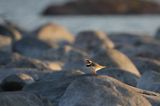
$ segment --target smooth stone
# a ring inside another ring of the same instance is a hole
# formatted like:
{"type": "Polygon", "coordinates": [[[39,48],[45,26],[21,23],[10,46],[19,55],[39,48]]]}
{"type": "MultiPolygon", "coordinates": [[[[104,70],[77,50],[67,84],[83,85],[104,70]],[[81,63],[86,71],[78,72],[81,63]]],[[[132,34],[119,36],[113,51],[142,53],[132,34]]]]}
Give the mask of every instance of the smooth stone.
{"type": "Polygon", "coordinates": [[[95,52],[100,48],[114,48],[114,44],[108,37],[106,33],[99,31],[90,30],[86,31],[83,31],[79,33],[78,34],[75,39],[75,41],[73,45],[77,48],[78,48],[91,53],[94,52],[95,52]]]}
{"type": "Polygon", "coordinates": [[[22,73],[20,74],[15,74],[8,76],[2,80],[1,87],[3,91],[18,91],[22,90],[22,89],[25,85],[30,84],[35,82],[33,78],[29,75],[27,74],[22,73]]]}
{"type": "Polygon", "coordinates": [[[22,74],[22,73],[30,75],[35,81],[39,80],[40,77],[41,79],[41,75],[42,77],[44,73],[52,72],[50,70],[46,70],[42,71],[35,69],[27,68],[29,69],[25,68],[1,68],[0,71],[0,83],[1,83],[3,79],[4,79],[8,76],[15,74],[22,74]]]}
{"type": "Polygon", "coordinates": [[[72,71],[64,71],[45,74],[44,77],[43,75],[39,81],[32,84],[28,85],[23,88],[23,90],[28,92],[37,93],[43,96],[48,98],[53,103],[58,104],[59,100],[64,93],[69,84],[78,77],[84,74],[84,73],[79,71],[75,72],[75,69],[74,71],[70,72],[72,71]]]}
{"type": "Polygon", "coordinates": [[[123,82],[124,83],[132,86],[136,86],[137,84],[137,82],[139,79],[140,78],[135,75],[125,70],[120,69],[116,68],[104,68],[102,69],[97,71],[97,74],[100,75],[106,75],[114,78],[118,80],[123,82]]]}
{"type": "Polygon", "coordinates": [[[1,92],[0,95],[0,103],[1,103],[0,105],[3,106],[53,106],[51,102],[45,98],[42,97],[38,95],[26,92],[1,92]]]}
{"type": "Polygon", "coordinates": [[[12,55],[10,62],[3,67],[8,68],[34,68],[40,70],[61,70],[62,68],[63,67],[59,65],[61,64],[57,62],[57,63],[55,62],[43,61],[36,59],[31,58],[20,55],[15,53],[15,54],[12,55]]]}
{"type": "Polygon", "coordinates": [[[131,46],[137,47],[143,44],[149,43],[153,43],[157,41],[152,37],[145,35],[134,34],[128,33],[111,33],[113,34],[109,34],[109,38],[115,43],[117,49],[120,49],[126,47],[133,47],[131,46]]]}
{"type": "Polygon", "coordinates": [[[151,105],[147,99],[143,97],[143,95],[138,92],[134,89],[129,86],[124,84],[119,81],[107,76],[85,76],[83,77],[77,78],[76,80],[72,81],[72,82],[67,88],[64,94],[61,98],[59,102],[59,106],[151,106],[151,105]]]}
{"type": "Polygon", "coordinates": [[[128,71],[128,72],[133,74],[137,76],[138,77],[140,77],[141,76],[138,70],[134,64],[132,62],[126,55],[119,51],[115,49],[106,49],[108,50],[103,49],[105,50],[100,50],[95,53],[92,57],[93,60],[99,64],[104,66],[108,67],[112,68],[110,67],[118,68],[128,71]]]}
{"type": "Polygon", "coordinates": [[[146,71],[150,71],[151,70],[157,72],[159,72],[160,74],[160,61],[153,59],[138,57],[135,57],[131,58],[131,59],[136,66],[140,72],[142,74],[146,72],[146,71]]]}
{"type": "Polygon", "coordinates": [[[0,52],[0,67],[4,66],[10,62],[11,60],[11,56],[12,54],[7,52],[1,51],[0,52]]]}
{"type": "Polygon", "coordinates": [[[152,91],[160,93],[160,73],[155,72],[151,71],[148,71],[144,73],[139,80],[137,84],[137,87],[143,89],[152,91]]]}
{"type": "Polygon", "coordinates": [[[64,27],[53,23],[50,23],[46,24],[42,26],[38,29],[37,28],[36,34],[37,32],[37,37],[38,39],[43,41],[49,44],[50,45],[52,45],[52,47],[56,47],[57,45],[61,44],[65,43],[64,44],[68,42],[68,43],[72,43],[74,40],[74,36],[64,27]]]}
{"type": "Polygon", "coordinates": [[[155,37],[156,39],[160,39],[160,28],[158,28],[156,32],[155,37]]]}
{"type": "Polygon", "coordinates": [[[42,54],[41,52],[45,51],[51,48],[51,46],[42,41],[39,40],[33,37],[25,37],[20,40],[15,42],[14,41],[13,47],[13,51],[21,54],[27,56],[34,57],[38,57],[42,54]]]}

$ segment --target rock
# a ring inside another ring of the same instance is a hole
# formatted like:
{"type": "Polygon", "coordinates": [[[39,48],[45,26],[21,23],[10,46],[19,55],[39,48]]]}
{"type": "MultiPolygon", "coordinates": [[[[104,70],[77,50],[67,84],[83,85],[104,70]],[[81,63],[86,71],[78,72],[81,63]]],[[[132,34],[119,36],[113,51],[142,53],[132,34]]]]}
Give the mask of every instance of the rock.
{"type": "Polygon", "coordinates": [[[151,71],[149,70],[155,71],[160,73],[160,61],[152,59],[139,57],[135,57],[131,58],[131,59],[136,66],[140,72],[142,74],[146,72],[147,71],[151,71]]]}
{"type": "Polygon", "coordinates": [[[137,76],[138,77],[140,77],[141,76],[139,72],[136,67],[128,57],[119,51],[115,49],[108,49],[106,50],[100,50],[93,55],[92,58],[93,60],[99,64],[107,67],[111,67],[118,68],[128,71],[128,72],[133,74],[137,76]]]}
{"type": "Polygon", "coordinates": [[[76,37],[74,44],[75,47],[81,49],[85,51],[91,52],[95,52],[101,48],[114,48],[114,44],[113,43],[107,36],[104,32],[98,31],[94,31],[90,30],[92,31],[84,31],[79,33],[76,37]]]}
{"type": "Polygon", "coordinates": [[[156,33],[155,37],[156,39],[160,39],[160,28],[159,28],[156,33]]]}
{"type": "Polygon", "coordinates": [[[85,76],[83,77],[77,78],[76,80],[72,81],[72,82],[67,88],[64,94],[61,98],[59,104],[59,106],[151,106],[147,99],[144,98],[142,94],[139,93],[134,89],[129,86],[124,84],[120,82],[119,81],[107,76],[85,76]]]}
{"type": "Polygon", "coordinates": [[[11,53],[0,51],[0,67],[5,65],[9,63],[11,60],[11,53]]]}
{"type": "Polygon", "coordinates": [[[14,74],[9,76],[2,80],[1,86],[3,91],[18,91],[22,90],[23,87],[28,84],[34,83],[34,79],[30,76],[27,74],[22,73],[20,74],[14,74]]]}
{"type": "Polygon", "coordinates": [[[25,57],[15,53],[16,54],[13,54],[12,58],[9,63],[4,66],[6,68],[35,68],[39,70],[58,70],[62,69],[62,66],[60,66],[60,63],[51,62],[47,61],[43,61],[43,62],[40,60],[27,57],[25,57]]]}
{"type": "Polygon", "coordinates": [[[127,48],[136,47],[140,46],[144,44],[150,44],[158,42],[159,41],[157,41],[152,37],[146,35],[142,35],[127,33],[111,33],[113,34],[109,34],[109,38],[113,41],[117,49],[121,50],[123,48],[127,48]]]}
{"type": "Polygon", "coordinates": [[[40,53],[47,50],[50,48],[51,48],[51,46],[42,41],[39,40],[33,37],[26,37],[22,38],[22,39],[18,41],[13,44],[13,51],[16,52],[17,52],[26,56],[34,57],[38,57],[42,54],[40,53]]]}
{"type": "Polygon", "coordinates": [[[158,48],[160,47],[160,44],[158,40],[157,40],[152,37],[148,36],[140,35],[125,33],[120,33],[116,34],[112,33],[114,34],[110,34],[110,36],[109,36],[111,39],[115,44],[115,48],[119,50],[125,54],[130,57],[143,57],[155,59],[160,59],[158,58],[159,56],[159,52],[160,52],[158,48]],[[158,52],[155,52],[156,51],[158,52]]]}
{"type": "Polygon", "coordinates": [[[37,31],[37,38],[49,44],[54,47],[58,46],[58,44],[61,44],[62,42],[62,44],[66,42],[66,43],[69,42],[69,43],[73,42],[74,38],[74,36],[65,28],[59,25],[51,23],[49,23],[45,25],[40,27],[37,31]]]}
{"type": "Polygon", "coordinates": [[[41,71],[36,69],[33,69],[29,68],[31,69],[24,68],[26,69],[22,68],[0,68],[0,83],[1,83],[3,79],[4,79],[8,76],[16,74],[22,74],[23,73],[31,76],[35,81],[40,80],[38,79],[42,77],[40,76],[43,76],[44,72],[45,73],[51,72],[48,70],[41,71]]]}
{"type": "Polygon", "coordinates": [[[37,95],[26,92],[2,92],[4,93],[0,93],[0,100],[1,106],[53,106],[52,103],[45,98],[41,97],[37,95]]]}
{"type": "Polygon", "coordinates": [[[137,47],[129,48],[124,48],[119,51],[121,51],[125,54],[130,57],[141,57],[153,59],[158,60],[160,60],[159,56],[160,58],[160,51],[159,47],[160,49],[160,44],[144,44],[137,47]]]}
{"type": "Polygon", "coordinates": [[[12,24],[14,23],[12,23],[8,21],[9,22],[6,22],[3,26],[1,23],[0,28],[0,35],[4,35],[3,36],[12,38],[12,40],[17,41],[15,40],[20,40],[22,36],[17,27],[15,27],[17,26],[12,24]]]}
{"type": "Polygon", "coordinates": [[[125,70],[120,69],[116,68],[104,68],[102,69],[97,71],[97,74],[100,75],[106,75],[114,78],[127,84],[132,86],[136,86],[137,84],[137,82],[139,79],[140,78],[135,75],[125,70]]]}
{"type": "Polygon", "coordinates": [[[137,87],[143,89],[152,91],[160,93],[160,73],[155,72],[151,71],[147,71],[149,72],[145,72],[139,80],[137,84],[137,87]]]}
{"type": "Polygon", "coordinates": [[[146,95],[144,96],[148,99],[146,100],[150,100],[149,101],[152,105],[153,106],[159,106],[160,102],[160,97],[155,96],[157,97],[153,96],[149,95],[151,96],[146,95]]]}
{"type": "Polygon", "coordinates": [[[64,93],[69,84],[79,76],[83,74],[84,73],[77,71],[79,72],[75,72],[75,69],[74,71],[70,72],[72,71],[64,71],[53,73],[47,74],[41,77],[42,79],[41,78],[38,82],[25,86],[23,90],[28,92],[32,92],[37,93],[45,97],[46,97],[54,103],[56,104],[58,103],[60,98],[64,93]]]}
{"type": "Polygon", "coordinates": [[[53,4],[49,6],[44,10],[43,15],[97,15],[114,14],[153,14],[160,13],[160,11],[159,4],[156,2],[148,1],[138,0],[134,1],[130,0],[129,1],[123,0],[116,1],[104,0],[72,0],[74,1],[70,1],[62,5],[57,5],[53,4]],[[140,5],[143,4],[143,6],[140,5]]]}
{"type": "Polygon", "coordinates": [[[12,43],[12,39],[11,38],[6,36],[0,35],[0,51],[9,52],[13,51],[12,50],[12,45],[11,47],[12,43]]]}

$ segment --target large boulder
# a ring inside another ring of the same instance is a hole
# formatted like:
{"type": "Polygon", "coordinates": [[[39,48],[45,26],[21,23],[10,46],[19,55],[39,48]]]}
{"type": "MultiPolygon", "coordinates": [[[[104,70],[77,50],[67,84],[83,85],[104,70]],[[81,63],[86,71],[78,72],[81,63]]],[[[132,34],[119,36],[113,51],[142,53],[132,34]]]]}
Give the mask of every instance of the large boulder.
{"type": "Polygon", "coordinates": [[[147,71],[151,71],[149,70],[155,71],[160,73],[160,61],[153,59],[138,57],[135,57],[131,58],[131,59],[136,66],[140,72],[142,74],[147,71]]]}
{"type": "Polygon", "coordinates": [[[119,81],[107,76],[85,76],[83,77],[77,78],[76,80],[72,81],[73,82],[69,85],[64,94],[61,98],[59,104],[59,106],[151,106],[151,102],[150,104],[147,99],[142,96],[144,95],[140,93],[136,90],[120,82],[119,81]]]}
{"type": "Polygon", "coordinates": [[[155,72],[151,71],[147,71],[149,72],[145,72],[139,80],[137,86],[139,88],[152,91],[159,92],[160,94],[160,73],[155,72]]]}
{"type": "Polygon", "coordinates": [[[93,60],[98,63],[104,66],[109,67],[113,67],[122,69],[128,71],[128,72],[133,74],[139,77],[140,77],[140,74],[137,68],[136,67],[128,57],[119,51],[115,49],[108,49],[106,50],[100,50],[95,53],[92,57],[93,60]]]}
{"type": "Polygon", "coordinates": [[[137,84],[138,79],[139,81],[139,77],[136,76],[136,75],[129,72],[128,71],[116,68],[104,68],[102,69],[97,71],[97,74],[100,75],[106,75],[114,78],[127,84],[132,86],[136,86],[137,84]]]}
{"type": "Polygon", "coordinates": [[[114,45],[112,41],[107,37],[106,33],[99,31],[89,30],[91,31],[84,31],[79,33],[76,37],[74,44],[75,47],[83,50],[89,52],[95,52],[101,48],[114,48],[114,45]]]}
{"type": "Polygon", "coordinates": [[[37,93],[48,98],[48,99],[52,101],[52,103],[58,104],[59,100],[64,93],[69,84],[79,76],[85,73],[78,71],[73,70],[75,71],[65,71],[50,73],[48,73],[42,76],[40,80],[38,82],[25,86],[23,90],[28,92],[37,93]]]}
{"type": "Polygon", "coordinates": [[[36,57],[40,56],[41,52],[45,51],[51,48],[51,46],[42,41],[39,40],[33,37],[25,37],[21,39],[21,40],[14,42],[13,47],[13,51],[16,52],[17,52],[26,56],[35,57],[36,57]]]}
{"type": "Polygon", "coordinates": [[[58,44],[65,43],[69,42],[67,43],[72,43],[74,39],[74,36],[65,28],[59,25],[51,23],[49,23],[45,25],[40,27],[37,31],[37,38],[53,46],[54,47],[58,46],[56,45],[58,44]]]}
{"type": "Polygon", "coordinates": [[[3,106],[53,106],[52,103],[45,98],[41,97],[38,95],[33,94],[26,92],[1,92],[0,95],[0,103],[1,103],[0,105],[3,106]]]}

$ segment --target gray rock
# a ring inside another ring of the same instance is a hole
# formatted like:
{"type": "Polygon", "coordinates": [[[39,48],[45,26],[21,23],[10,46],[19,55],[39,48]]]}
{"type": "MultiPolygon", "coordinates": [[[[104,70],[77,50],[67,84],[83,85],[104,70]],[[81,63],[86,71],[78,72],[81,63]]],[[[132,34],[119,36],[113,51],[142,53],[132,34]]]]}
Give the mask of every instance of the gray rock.
{"type": "Polygon", "coordinates": [[[160,104],[160,96],[157,96],[145,95],[145,97],[152,105],[153,106],[159,106],[160,104]]]}
{"type": "Polygon", "coordinates": [[[143,89],[152,91],[157,92],[159,92],[160,94],[160,73],[155,72],[151,71],[146,71],[148,72],[145,72],[139,80],[137,84],[137,87],[143,89]]]}
{"type": "Polygon", "coordinates": [[[119,81],[107,76],[88,76],[86,77],[82,77],[75,80],[69,85],[64,94],[61,98],[59,104],[59,106],[151,106],[151,105],[141,94],[137,92],[133,89],[126,85],[120,82],[119,81]]]}
{"type": "Polygon", "coordinates": [[[33,78],[30,76],[26,74],[22,73],[21,74],[17,74],[11,75],[2,80],[1,86],[3,91],[18,91],[22,90],[22,89],[25,85],[30,84],[35,82],[33,78]]]}
{"type": "Polygon", "coordinates": [[[65,43],[63,44],[68,43],[72,43],[74,40],[74,36],[65,28],[59,25],[53,23],[49,23],[47,24],[42,26],[36,31],[37,33],[37,37],[38,39],[43,41],[47,43],[53,47],[55,47],[59,45],[60,44],[64,45],[62,44],[65,43]]]}
{"type": "Polygon", "coordinates": [[[135,57],[131,58],[131,59],[136,66],[140,72],[142,74],[147,71],[151,71],[149,70],[155,71],[160,73],[160,61],[153,59],[138,57],[135,57]]]}
{"type": "Polygon", "coordinates": [[[127,71],[121,69],[115,68],[104,68],[98,71],[97,72],[98,75],[106,75],[114,78],[127,84],[132,86],[136,86],[137,84],[138,79],[140,78],[135,75],[127,71]]]}
{"type": "Polygon", "coordinates": [[[91,30],[89,31],[84,31],[79,33],[76,37],[74,44],[75,47],[91,53],[94,52],[96,52],[98,49],[103,48],[107,48],[105,47],[110,48],[114,48],[114,44],[113,43],[107,36],[104,32],[91,30]]]}
{"type": "MultiPolygon", "coordinates": [[[[16,54],[12,54],[11,60],[3,67],[8,68],[34,68],[39,70],[43,70],[41,71],[46,70],[54,70],[58,69],[58,62],[57,65],[57,69],[56,67],[56,63],[54,64],[53,62],[45,61],[42,62],[41,60],[31,58],[20,55],[15,53],[16,54]]],[[[60,70],[60,65],[59,68],[60,70]]]]}
{"type": "Polygon", "coordinates": [[[92,59],[99,64],[107,67],[111,67],[118,68],[128,71],[128,72],[133,74],[139,77],[140,77],[140,74],[137,68],[136,67],[128,57],[119,51],[115,49],[108,49],[106,50],[100,50],[95,53],[96,54],[92,56],[92,59]]]}
{"type": "Polygon", "coordinates": [[[157,41],[152,37],[146,35],[142,35],[127,33],[113,33],[109,35],[109,39],[110,37],[113,42],[114,42],[117,49],[120,49],[126,47],[124,48],[129,47],[133,47],[131,46],[137,47],[144,44],[149,43],[153,43],[157,41]]]}
{"type": "Polygon", "coordinates": [[[26,92],[2,92],[4,93],[0,93],[0,103],[1,103],[0,105],[3,106],[54,106],[49,102],[51,101],[49,101],[45,98],[38,96],[37,95],[26,92]]]}
{"type": "Polygon", "coordinates": [[[7,64],[11,61],[11,53],[0,51],[0,66],[3,66],[7,64]]]}
{"type": "Polygon", "coordinates": [[[4,79],[8,76],[15,74],[21,74],[22,73],[30,75],[33,79],[37,81],[37,79],[38,81],[40,77],[45,73],[51,72],[49,70],[41,71],[40,71],[36,69],[29,69],[25,68],[27,69],[21,68],[1,68],[0,71],[0,83],[1,83],[3,79],[4,79]]]}
{"type": "Polygon", "coordinates": [[[64,93],[69,84],[79,76],[83,75],[83,73],[78,71],[79,72],[70,71],[66,72],[68,71],[63,71],[59,72],[55,72],[57,73],[53,72],[55,73],[46,74],[43,76],[41,78],[38,82],[25,86],[23,90],[28,92],[32,92],[37,93],[45,97],[46,97],[54,103],[56,104],[58,103],[60,98],[64,93]]]}
{"type": "Polygon", "coordinates": [[[156,39],[160,39],[160,28],[159,28],[156,33],[155,37],[156,39]]]}
{"type": "Polygon", "coordinates": [[[29,56],[36,57],[40,56],[41,52],[48,50],[50,47],[51,49],[51,46],[42,41],[39,40],[33,37],[25,37],[21,39],[21,40],[14,42],[13,47],[13,51],[16,52],[17,52],[26,56],[29,56]]]}

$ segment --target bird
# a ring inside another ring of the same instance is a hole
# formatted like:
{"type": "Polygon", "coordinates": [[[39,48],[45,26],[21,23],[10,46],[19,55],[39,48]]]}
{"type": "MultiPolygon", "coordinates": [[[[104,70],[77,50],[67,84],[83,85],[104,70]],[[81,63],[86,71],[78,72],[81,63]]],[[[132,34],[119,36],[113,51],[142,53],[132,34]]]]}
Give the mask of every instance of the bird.
{"type": "Polygon", "coordinates": [[[91,68],[91,70],[93,75],[97,75],[97,73],[96,72],[101,69],[106,68],[106,66],[99,65],[99,64],[94,62],[89,59],[85,59],[86,68],[87,67],[91,68]]]}

